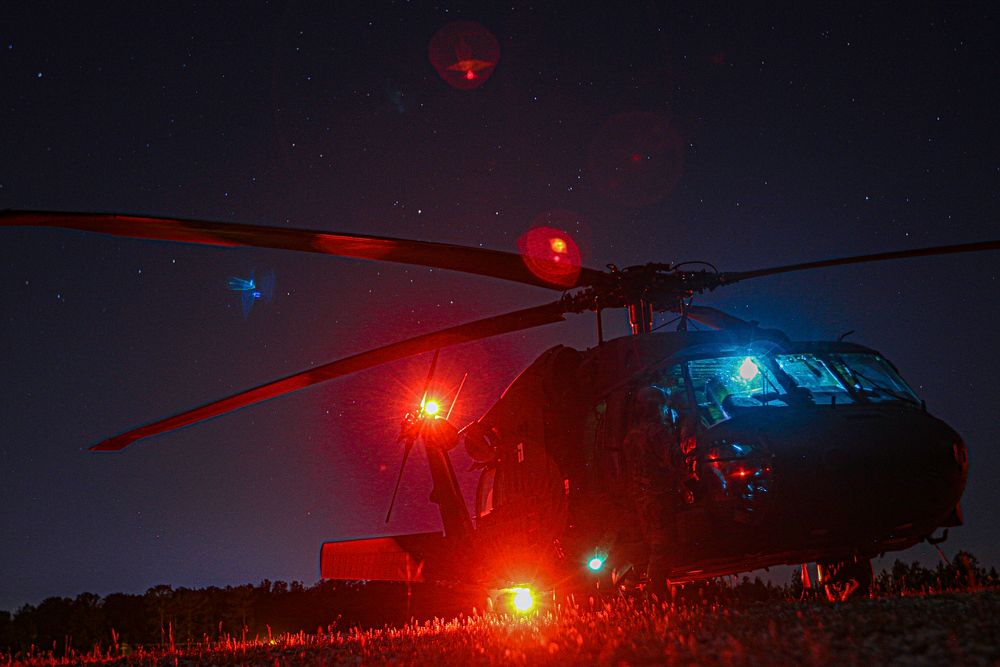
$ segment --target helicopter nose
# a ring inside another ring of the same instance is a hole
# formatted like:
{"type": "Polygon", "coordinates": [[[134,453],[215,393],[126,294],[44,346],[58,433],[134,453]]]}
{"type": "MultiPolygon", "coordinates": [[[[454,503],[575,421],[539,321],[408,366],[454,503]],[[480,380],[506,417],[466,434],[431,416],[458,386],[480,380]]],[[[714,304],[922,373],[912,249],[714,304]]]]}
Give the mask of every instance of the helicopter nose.
{"type": "Polygon", "coordinates": [[[893,535],[926,536],[944,521],[957,505],[965,486],[968,466],[965,446],[958,434],[945,423],[918,409],[896,408],[805,410],[756,426],[755,435],[773,454],[774,479],[772,485],[778,512],[784,525],[800,526],[818,534],[854,534],[881,540],[893,535]]]}

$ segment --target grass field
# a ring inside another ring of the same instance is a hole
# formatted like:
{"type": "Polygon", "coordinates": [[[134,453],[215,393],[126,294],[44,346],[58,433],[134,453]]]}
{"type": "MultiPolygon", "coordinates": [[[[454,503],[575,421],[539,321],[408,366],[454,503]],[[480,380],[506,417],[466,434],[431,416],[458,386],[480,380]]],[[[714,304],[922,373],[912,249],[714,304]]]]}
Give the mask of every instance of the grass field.
{"type": "Polygon", "coordinates": [[[448,621],[440,619],[398,627],[369,630],[350,629],[321,634],[302,633],[243,641],[227,639],[194,648],[122,654],[122,649],[61,658],[42,653],[17,659],[7,658],[7,664],[44,665],[80,663],[134,665],[241,664],[253,665],[298,664],[410,664],[433,665],[584,664],[642,665],[650,664],[721,665],[1000,665],[1000,589],[969,592],[887,597],[836,604],[790,601],[727,603],[690,601],[658,604],[621,598],[608,601],[568,599],[521,616],[497,612],[477,612],[448,621]]]}

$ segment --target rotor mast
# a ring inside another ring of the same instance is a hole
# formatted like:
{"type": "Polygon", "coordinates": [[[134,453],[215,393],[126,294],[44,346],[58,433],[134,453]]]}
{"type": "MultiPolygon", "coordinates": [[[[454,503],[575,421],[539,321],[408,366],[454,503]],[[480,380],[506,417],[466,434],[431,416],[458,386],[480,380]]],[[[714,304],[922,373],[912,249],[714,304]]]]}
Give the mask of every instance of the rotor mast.
{"type": "Polygon", "coordinates": [[[632,334],[637,335],[652,332],[654,313],[653,302],[643,298],[637,300],[628,304],[627,308],[632,334]]]}

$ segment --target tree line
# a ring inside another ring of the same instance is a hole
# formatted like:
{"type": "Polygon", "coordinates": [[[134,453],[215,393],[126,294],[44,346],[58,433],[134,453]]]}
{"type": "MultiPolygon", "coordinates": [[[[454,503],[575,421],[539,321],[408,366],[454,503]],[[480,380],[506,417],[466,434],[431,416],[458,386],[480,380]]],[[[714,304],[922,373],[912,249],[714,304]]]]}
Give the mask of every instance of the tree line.
{"type": "Polygon", "coordinates": [[[81,593],[76,598],[49,597],[37,605],[25,605],[13,613],[0,610],[0,651],[14,654],[34,648],[63,656],[71,649],[77,653],[90,651],[96,646],[119,645],[125,651],[137,647],[179,647],[231,637],[240,640],[300,631],[326,631],[354,627],[378,627],[388,623],[403,623],[413,614],[422,614],[434,605],[455,608],[456,591],[415,586],[408,597],[406,585],[383,582],[352,582],[322,581],[308,588],[303,583],[265,580],[259,584],[195,589],[158,585],[141,594],[114,593],[103,597],[92,593],[81,593]]]}

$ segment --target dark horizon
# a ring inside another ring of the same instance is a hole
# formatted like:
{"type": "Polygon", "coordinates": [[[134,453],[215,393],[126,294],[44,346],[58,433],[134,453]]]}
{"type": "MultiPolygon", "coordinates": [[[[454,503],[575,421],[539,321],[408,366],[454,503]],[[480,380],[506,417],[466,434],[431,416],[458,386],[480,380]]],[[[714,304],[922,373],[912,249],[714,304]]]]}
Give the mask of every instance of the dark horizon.
{"type": "MultiPolygon", "coordinates": [[[[0,27],[0,70],[6,91],[0,109],[0,209],[103,211],[261,224],[419,239],[517,252],[517,239],[538,223],[568,227],[590,267],[704,260],[732,272],[851,255],[1000,238],[1000,140],[992,101],[998,73],[998,9],[988,6],[799,8],[672,8],[651,4],[587,11],[570,5],[530,9],[320,7],[288,2],[143,10],[127,3],[93,6],[34,4],[9,8],[0,27]],[[497,38],[499,59],[478,87],[462,90],[440,76],[428,53],[433,35],[456,20],[475,21],[497,38]],[[655,165],[648,171],[622,171],[622,147],[638,141],[655,165]]],[[[425,465],[409,465],[390,525],[383,523],[402,449],[394,443],[400,417],[414,404],[430,355],[403,360],[143,442],[117,454],[94,454],[86,448],[114,434],[285,375],[406,337],[551,300],[551,292],[460,273],[267,250],[208,248],[39,229],[0,230],[4,399],[0,416],[0,533],[9,538],[0,560],[0,610],[81,592],[141,592],[156,584],[193,587],[277,580],[316,582],[320,544],[329,539],[432,530],[438,526],[425,465]],[[255,304],[246,319],[226,280],[271,271],[277,276],[273,302],[255,304]]],[[[1000,398],[995,312],[1000,312],[1000,254],[988,252],[827,269],[758,279],[696,300],[801,339],[833,340],[844,333],[886,355],[935,414],[957,430],[969,446],[970,477],[962,503],[966,525],[951,530],[944,552],[971,551],[986,567],[1000,564],[997,426],[992,413],[1000,398]]],[[[593,346],[593,315],[569,321],[443,351],[439,373],[448,382],[470,372],[454,421],[461,426],[484,413],[521,369],[551,345],[593,346]]],[[[933,563],[938,554],[927,544],[885,557],[933,563]]],[[[604,316],[607,337],[626,334],[625,314],[604,316]]],[[[456,449],[455,468],[463,474],[470,460],[456,449]]],[[[462,475],[467,499],[476,476],[462,475]]]]}

